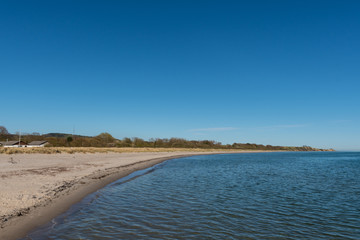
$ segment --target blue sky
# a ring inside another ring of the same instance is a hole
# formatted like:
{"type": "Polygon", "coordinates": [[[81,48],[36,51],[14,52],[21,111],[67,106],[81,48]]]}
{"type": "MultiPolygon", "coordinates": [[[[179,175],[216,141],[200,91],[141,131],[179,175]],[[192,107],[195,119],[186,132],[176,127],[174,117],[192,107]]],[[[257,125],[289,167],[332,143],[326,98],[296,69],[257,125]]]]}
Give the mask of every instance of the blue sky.
{"type": "Polygon", "coordinates": [[[118,138],[128,137],[155,138],[181,137],[188,139],[210,139],[227,143],[238,142],[293,146],[304,145],[342,150],[360,150],[360,128],[359,124],[360,82],[360,1],[138,1],[0,1],[0,64],[1,100],[0,125],[4,125],[11,132],[72,132],[74,125],[76,134],[95,135],[106,131],[118,138]]]}

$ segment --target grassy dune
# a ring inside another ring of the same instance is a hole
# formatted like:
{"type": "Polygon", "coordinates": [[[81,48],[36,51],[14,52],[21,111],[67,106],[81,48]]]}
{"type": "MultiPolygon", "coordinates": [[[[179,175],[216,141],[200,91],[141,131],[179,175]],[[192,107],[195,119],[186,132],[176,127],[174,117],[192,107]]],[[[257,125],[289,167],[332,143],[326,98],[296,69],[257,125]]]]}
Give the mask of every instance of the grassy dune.
{"type": "Polygon", "coordinates": [[[114,153],[147,152],[220,152],[218,151],[225,152],[241,152],[246,150],[222,149],[211,149],[189,148],[130,148],[132,147],[124,148],[106,148],[84,147],[55,147],[33,148],[10,148],[0,147],[0,154],[29,154],[33,153],[48,154],[67,153],[71,154],[76,153],[114,153]]]}

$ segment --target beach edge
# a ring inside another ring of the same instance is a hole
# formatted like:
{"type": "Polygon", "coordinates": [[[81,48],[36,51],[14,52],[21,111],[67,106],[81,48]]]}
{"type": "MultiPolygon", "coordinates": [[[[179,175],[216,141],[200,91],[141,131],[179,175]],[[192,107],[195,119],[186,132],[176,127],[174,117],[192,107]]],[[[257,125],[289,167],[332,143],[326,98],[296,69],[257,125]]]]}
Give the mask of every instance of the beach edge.
{"type": "Polygon", "coordinates": [[[146,169],[168,160],[200,155],[232,154],[233,153],[247,153],[248,151],[242,152],[198,152],[182,154],[176,153],[171,156],[155,158],[151,158],[131,164],[107,169],[86,176],[82,178],[82,181],[79,181],[70,186],[66,186],[52,199],[37,206],[33,206],[20,213],[16,216],[12,217],[6,221],[1,223],[0,235],[0,239],[5,239],[9,240],[23,238],[31,231],[49,222],[54,218],[67,211],[70,207],[79,202],[87,196],[103,188],[107,185],[122,178],[127,176],[132,173],[141,170],[146,169]]]}

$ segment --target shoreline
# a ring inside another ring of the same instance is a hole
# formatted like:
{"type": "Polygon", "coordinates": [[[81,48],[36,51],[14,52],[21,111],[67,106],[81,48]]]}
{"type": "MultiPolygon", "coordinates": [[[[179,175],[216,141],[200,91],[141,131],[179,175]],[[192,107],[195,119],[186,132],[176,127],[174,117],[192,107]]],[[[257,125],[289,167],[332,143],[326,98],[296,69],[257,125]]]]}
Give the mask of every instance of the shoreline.
{"type": "MultiPolygon", "coordinates": [[[[21,207],[16,208],[4,215],[4,206],[1,206],[3,211],[0,220],[0,239],[6,239],[10,240],[25,237],[27,233],[48,222],[52,219],[68,210],[73,205],[77,203],[90,194],[117,180],[127,176],[136,171],[145,169],[168,160],[198,155],[230,154],[235,153],[250,153],[269,152],[267,151],[231,151],[205,152],[138,153],[132,153],[124,154],[116,153],[108,154],[104,153],[92,154],[75,154],[45,155],[23,154],[16,156],[13,155],[9,156],[0,155],[0,167],[4,164],[4,160],[8,160],[9,168],[19,168],[18,163],[25,165],[18,175],[14,175],[14,171],[7,169],[0,171],[2,185],[15,184],[14,179],[18,179],[17,184],[25,184],[27,173],[38,184],[39,179],[44,182],[39,186],[33,190],[33,194],[38,194],[38,201],[24,201],[28,206],[21,205],[21,207]],[[70,175],[57,161],[65,161],[69,165],[74,165],[70,175]],[[39,164],[34,160],[35,167],[31,167],[27,166],[33,158],[40,162],[39,164]],[[55,184],[45,184],[52,179],[55,184]],[[80,171],[84,165],[86,171],[80,171]],[[47,175],[48,168],[52,172],[47,175]],[[62,178],[56,179],[58,176],[62,176],[62,178]],[[35,192],[40,189],[42,192],[35,192]],[[60,171],[56,172],[57,167],[60,171]],[[47,165],[51,162],[51,166],[47,165]],[[74,161],[74,163],[67,161],[74,161]]],[[[8,201],[14,201],[14,199],[9,198],[8,201]]]]}

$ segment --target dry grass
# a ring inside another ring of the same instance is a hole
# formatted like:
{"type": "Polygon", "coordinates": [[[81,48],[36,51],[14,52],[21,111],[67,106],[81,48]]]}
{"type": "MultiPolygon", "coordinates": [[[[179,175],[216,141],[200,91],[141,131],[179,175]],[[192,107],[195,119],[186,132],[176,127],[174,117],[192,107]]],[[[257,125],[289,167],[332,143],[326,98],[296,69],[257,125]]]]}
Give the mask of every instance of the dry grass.
{"type": "Polygon", "coordinates": [[[211,149],[189,148],[129,148],[106,148],[84,147],[55,147],[33,148],[12,148],[0,147],[0,154],[33,154],[31,153],[46,154],[69,153],[69,154],[78,153],[114,153],[147,152],[221,152],[228,152],[226,151],[233,152],[240,152],[243,150],[223,149],[211,149]]]}

